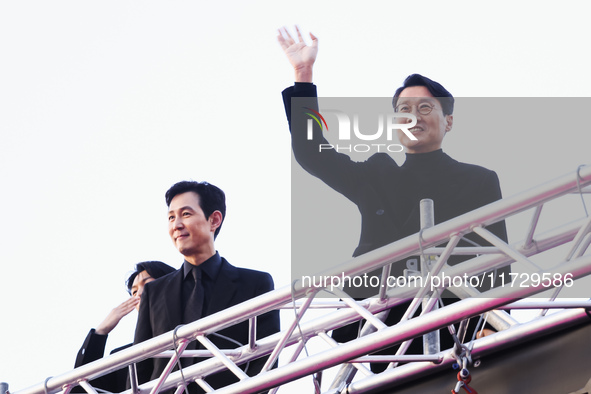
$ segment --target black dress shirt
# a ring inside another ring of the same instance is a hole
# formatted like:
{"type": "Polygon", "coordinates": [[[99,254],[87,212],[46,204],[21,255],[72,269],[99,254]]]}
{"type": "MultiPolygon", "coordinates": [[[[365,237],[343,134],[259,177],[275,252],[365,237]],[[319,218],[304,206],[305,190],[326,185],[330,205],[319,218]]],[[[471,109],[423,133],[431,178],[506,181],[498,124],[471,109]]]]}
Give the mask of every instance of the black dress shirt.
{"type": "Polygon", "coordinates": [[[201,281],[204,289],[204,298],[202,316],[207,316],[208,314],[207,307],[211,301],[210,298],[213,293],[213,287],[219,273],[222,261],[221,257],[217,251],[212,257],[211,257],[198,266],[194,266],[185,260],[183,264],[183,311],[187,301],[186,294],[190,294],[190,290],[186,289],[186,286],[193,283],[193,278],[189,277],[194,267],[202,271],[201,281]]]}

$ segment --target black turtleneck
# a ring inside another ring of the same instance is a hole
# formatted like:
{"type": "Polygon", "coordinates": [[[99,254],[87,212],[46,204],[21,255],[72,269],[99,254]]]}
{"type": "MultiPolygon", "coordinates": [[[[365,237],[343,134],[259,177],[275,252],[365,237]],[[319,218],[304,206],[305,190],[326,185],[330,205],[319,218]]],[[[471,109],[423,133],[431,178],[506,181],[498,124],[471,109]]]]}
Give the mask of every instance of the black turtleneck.
{"type": "MultiPolygon", "coordinates": [[[[347,155],[331,150],[318,151],[318,144],[327,142],[319,128],[314,128],[313,140],[307,140],[307,110],[291,113],[291,97],[309,97],[308,107],[317,108],[316,87],[312,84],[297,84],[283,91],[284,102],[292,137],[292,145],[295,158],[304,169],[356,204],[362,217],[362,225],[359,243],[352,256],[357,256],[419,231],[420,227],[419,201],[427,197],[434,201],[435,223],[440,223],[488,204],[501,198],[500,186],[496,173],[483,167],[458,162],[440,150],[422,154],[407,154],[405,163],[400,166],[386,153],[376,153],[364,162],[354,162],[347,155]]],[[[488,227],[500,238],[507,239],[504,221],[488,227]]],[[[473,235],[481,243],[482,239],[473,235]]]]}
{"type": "MultiPolygon", "coordinates": [[[[441,149],[423,154],[407,154],[405,163],[400,166],[386,153],[376,153],[365,162],[354,162],[346,155],[332,150],[318,151],[319,144],[327,142],[320,129],[315,127],[312,140],[307,139],[307,108],[292,114],[291,97],[307,97],[306,107],[317,109],[316,88],[314,84],[298,84],[283,91],[284,103],[290,126],[294,156],[304,169],[356,204],[362,217],[360,241],[352,256],[357,256],[420,231],[420,200],[427,198],[434,200],[435,225],[488,204],[501,198],[500,186],[496,173],[483,167],[458,162],[446,154],[441,149]]],[[[338,342],[351,339],[357,335],[357,324],[334,331],[333,336],[338,342]]],[[[386,325],[397,324],[406,309],[405,305],[391,308],[386,325]]],[[[356,288],[347,290],[352,297],[363,298],[377,294],[377,289],[356,288]]],[[[507,238],[505,224],[503,220],[487,228],[506,242],[507,238]]],[[[404,268],[410,268],[410,258],[393,264],[391,275],[401,275],[404,268]]],[[[441,349],[452,347],[453,343],[446,329],[441,333],[441,349]]],[[[489,245],[473,232],[465,237],[482,245],[489,245]]],[[[423,352],[419,341],[414,341],[409,353],[423,352]]],[[[372,364],[372,370],[380,371],[385,366],[372,364]]],[[[454,264],[460,261],[455,255],[447,263],[454,264]]],[[[504,267],[498,274],[508,273],[510,267],[504,267]]],[[[393,354],[396,349],[387,349],[382,354],[393,354]]],[[[458,245],[466,246],[463,241],[458,245]]]]}

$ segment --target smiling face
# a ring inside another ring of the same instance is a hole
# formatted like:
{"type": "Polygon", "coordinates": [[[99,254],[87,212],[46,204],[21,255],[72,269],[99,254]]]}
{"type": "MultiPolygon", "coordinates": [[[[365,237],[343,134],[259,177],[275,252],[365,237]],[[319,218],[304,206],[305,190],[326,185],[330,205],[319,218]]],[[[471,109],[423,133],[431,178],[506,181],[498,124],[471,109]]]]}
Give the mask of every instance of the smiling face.
{"type": "Polygon", "coordinates": [[[433,96],[425,86],[413,86],[404,89],[400,94],[396,104],[398,109],[402,106],[409,106],[411,111],[417,118],[417,125],[409,130],[418,140],[411,140],[403,131],[399,130],[397,132],[400,143],[406,147],[408,153],[425,153],[434,151],[440,149],[442,144],[443,139],[446,133],[451,130],[453,123],[453,115],[444,115],[442,109],[440,102],[433,96]],[[423,106],[429,106],[433,107],[430,113],[426,115],[419,114],[419,109],[423,106]]]}
{"type": "Polygon", "coordinates": [[[198,265],[215,254],[214,241],[214,233],[221,223],[221,213],[215,210],[207,219],[200,206],[198,193],[192,192],[186,192],[177,195],[172,199],[169,208],[168,218],[169,226],[169,234],[176,248],[185,258],[191,264],[198,265]]]}

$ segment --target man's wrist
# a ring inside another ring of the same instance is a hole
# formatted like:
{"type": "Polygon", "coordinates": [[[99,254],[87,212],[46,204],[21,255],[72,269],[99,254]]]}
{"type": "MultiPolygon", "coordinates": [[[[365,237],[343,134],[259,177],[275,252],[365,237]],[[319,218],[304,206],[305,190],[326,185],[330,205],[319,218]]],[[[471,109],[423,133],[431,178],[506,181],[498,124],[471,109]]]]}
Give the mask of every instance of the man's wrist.
{"type": "Polygon", "coordinates": [[[312,67],[306,66],[308,67],[303,67],[299,69],[295,69],[295,82],[303,82],[312,83],[313,71],[312,67]]]}
{"type": "Polygon", "coordinates": [[[105,330],[103,328],[99,327],[95,329],[93,329],[95,335],[107,336],[108,334],[108,332],[105,332],[105,330]]]}

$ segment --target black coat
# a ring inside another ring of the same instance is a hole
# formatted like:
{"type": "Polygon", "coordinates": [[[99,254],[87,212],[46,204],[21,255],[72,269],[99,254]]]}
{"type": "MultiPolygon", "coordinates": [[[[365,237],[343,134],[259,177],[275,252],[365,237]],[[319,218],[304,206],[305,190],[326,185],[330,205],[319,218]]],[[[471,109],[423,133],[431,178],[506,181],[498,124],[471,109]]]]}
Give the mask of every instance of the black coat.
{"type": "MultiPolygon", "coordinates": [[[[290,127],[294,155],[299,164],[308,172],[322,181],[357,205],[362,219],[360,240],[352,256],[358,256],[420,231],[420,200],[428,198],[434,201],[435,225],[486,205],[502,198],[498,177],[495,172],[479,166],[458,162],[440,150],[421,154],[407,154],[405,163],[400,166],[386,153],[376,153],[364,162],[355,162],[349,156],[334,149],[319,150],[319,144],[328,144],[320,128],[314,124],[312,139],[308,141],[307,126],[310,110],[318,110],[316,86],[310,83],[300,83],[283,91],[284,106],[290,127]],[[292,106],[293,97],[301,97],[297,104],[292,106]]],[[[337,341],[351,340],[357,333],[357,324],[334,331],[333,336],[337,341]]],[[[391,270],[392,277],[402,275],[404,269],[412,268],[412,261],[418,261],[418,257],[414,256],[405,260],[393,263],[391,270]]],[[[344,288],[354,298],[361,299],[377,295],[377,288],[344,288]]],[[[486,228],[503,240],[507,242],[506,222],[500,221],[486,228]]],[[[391,309],[386,324],[391,325],[398,323],[408,304],[391,309]]],[[[491,245],[473,232],[463,237],[482,246],[491,245]]],[[[441,345],[443,349],[454,345],[446,329],[442,330],[441,345]]],[[[472,256],[452,256],[447,262],[454,265],[472,256]]],[[[508,283],[509,266],[497,270],[497,278],[503,274],[508,283]]],[[[462,240],[457,246],[474,246],[469,242],[462,240]]],[[[380,277],[381,269],[367,274],[380,277]]],[[[392,354],[396,349],[386,349],[383,354],[392,354]]],[[[410,348],[409,353],[423,352],[419,349],[410,348]]],[[[491,286],[487,283],[480,290],[487,290],[491,286]]],[[[444,302],[454,302],[453,297],[444,302]]],[[[418,340],[412,345],[420,345],[418,340]]]]}
{"type": "MultiPolygon", "coordinates": [[[[103,357],[108,335],[101,335],[96,333],[95,329],[91,329],[77,355],[75,364],[75,368],[100,359],[103,357]]],[[[126,389],[128,382],[128,366],[93,380],[89,382],[93,387],[98,388],[112,392],[121,392],[126,389]]],[[[111,351],[112,354],[132,346],[132,344],[127,344],[111,351]]],[[[72,392],[85,392],[85,390],[79,386],[73,388],[72,392]]]]}
{"type": "MultiPolygon", "coordinates": [[[[313,140],[307,140],[306,123],[308,119],[306,108],[295,108],[292,114],[291,97],[308,97],[304,107],[317,109],[316,87],[311,84],[299,84],[283,91],[285,109],[290,126],[294,156],[300,165],[312,175],[317,177],[357,205],[362,219],[360,241],[352,256],[357,256],[418,232],[420,228],[419,200],[427,198],[434,200],[435,224],[441,223],[500,199],[501,193],[498,177],[495,172],[479,166],[458,162],[439,150],[423,154],[406,154],[407,161],[400,167],[388,153],[376,153],[365,162],[355,162],[347,155],[332,149],[319,152],[318,144],[328,144],[321,130],[314,124],[313,140]]],[[[502,221],[488,227],[493,232],[502,239],[507,240],[505,223],[502,221]]],[[[485,244],[483,239],[472,234],[479,244],[485,244]]]]}
{"type": "MultiPolygon", "coordinates": [[[[173,330],[182,323],[182,293],[183,267],[181,269],[147,284],[142,295],[134,342],[136,344],[173,330]]],[[[207,314],[210,315],[270,291],[274,288],[273,280],[269,273],[234,267],[222,257],[222,264],[211,295],[210,302],[207,306],[207,314]]],[[[160,358],[155,358],[138,363],[137,367],[138,379],[140,384],[159,377],[167,364],[168,359],[160,358]]],[[[261,338],[280,331],[279,315],[278,311],[272,311],[260,316],[257,321],[257,338],[261,338]]],[[[220,331],[219,333],[243,344],[248,344],[248,320],[220,331]]],[[[205,379],[212,387],[217,388],[227,385],[236,380],[233,374],[226,371],[205,379]]],[[[250,363],[247,373],[251,375],[259,373],[266,359],[259,359],[250,363]]],[[[234,348],[238,346],[215,336],[207,337],[218,346],[222,348],[234,348]]],[[[200,388],[190,386],[190,392],[200,392],[200,388]]]]}

